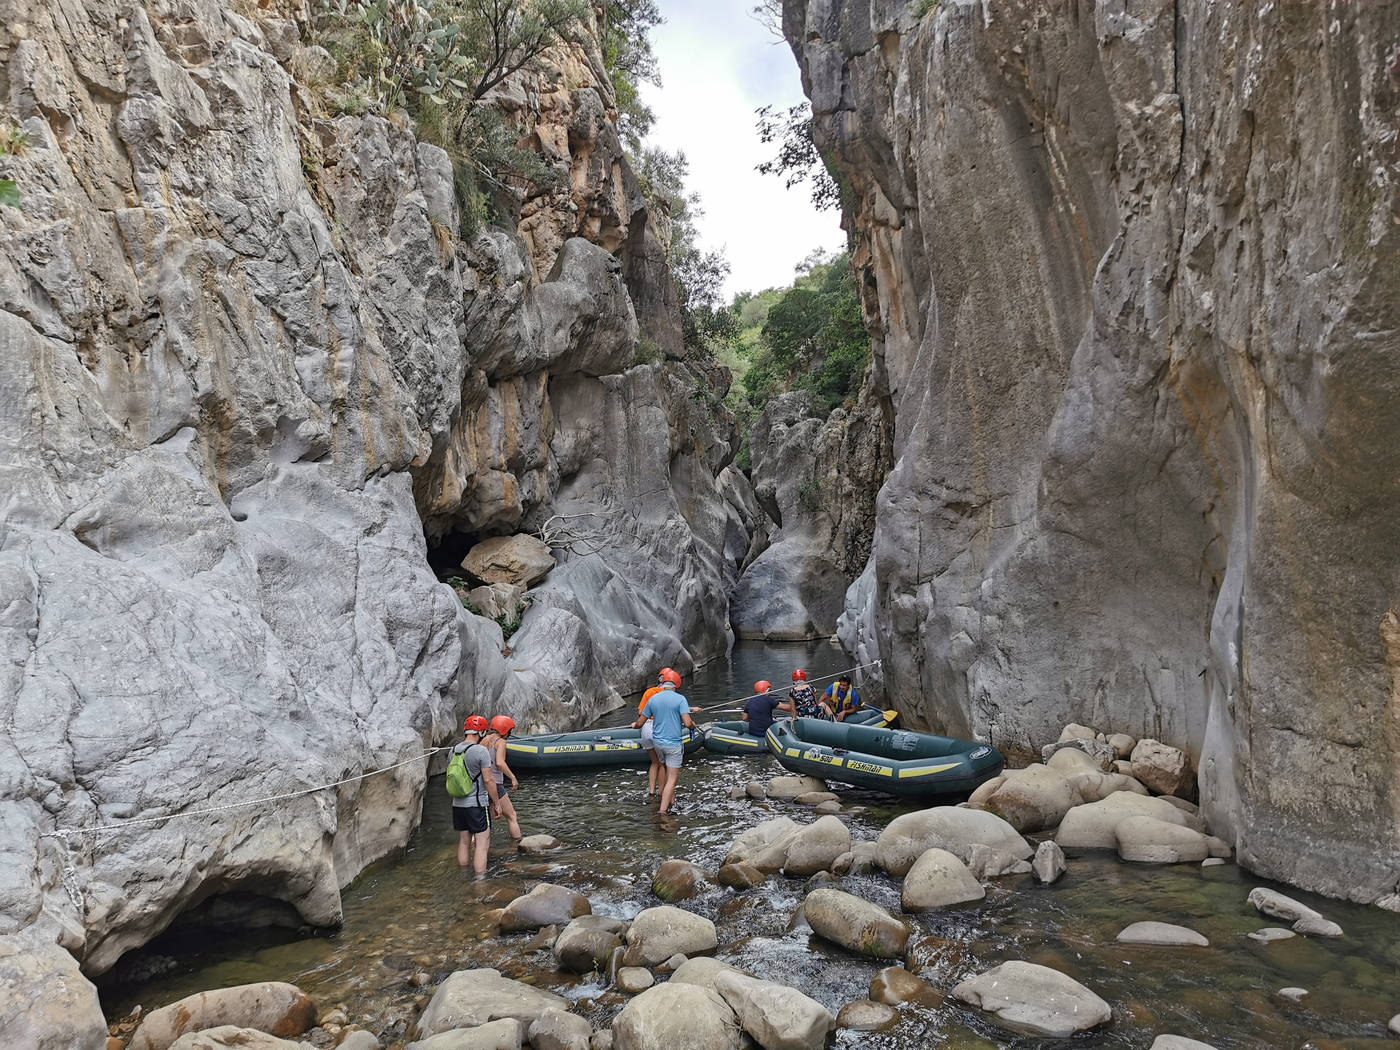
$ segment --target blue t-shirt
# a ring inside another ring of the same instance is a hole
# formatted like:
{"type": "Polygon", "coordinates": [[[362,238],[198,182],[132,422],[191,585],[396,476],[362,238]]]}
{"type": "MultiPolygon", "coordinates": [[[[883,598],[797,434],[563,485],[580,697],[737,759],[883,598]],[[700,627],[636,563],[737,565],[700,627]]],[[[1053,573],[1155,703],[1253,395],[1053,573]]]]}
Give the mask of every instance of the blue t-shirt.
{"type": "Polygon", "coordinates": [[[763,694],[750,698],[745,704],[745,710],[748,717],[747,728],[747,734],[757,737],[763,737],[775,718],[773,713],[777,706],[783,702],[781,697],[774,696],[770,694],[763,694]]]}
{"type": "Polygon", "coordinates": [[[642,711],[643,715],[653,720],[653,738],[656,744],[668,747],[680,746],[683,740],[683,724],[681,718],[682,714],[689,713],[690,709],[686,697],[672,689],[663,689],[648,701],[642,711]]]}

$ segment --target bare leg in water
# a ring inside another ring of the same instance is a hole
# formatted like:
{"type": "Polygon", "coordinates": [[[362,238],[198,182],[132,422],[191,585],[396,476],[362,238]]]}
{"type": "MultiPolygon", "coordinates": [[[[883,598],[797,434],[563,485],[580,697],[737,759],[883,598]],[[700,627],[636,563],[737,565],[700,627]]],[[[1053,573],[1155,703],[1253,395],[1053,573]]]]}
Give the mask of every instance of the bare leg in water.
{"type": "Polygon", "coordinates": [[[502,794],[500,800],[500,809],[502,814],[508,821],[509,831],[511,838],[518,841],[522,835],[516,811],[508,795],[502,794]]]}
{"type": "Polygon", "coordinates": [[[666,767],[664,771],[664,785],[661,795],[658,814],[667,814],[673,802],[680,771],[680,767],[666,767]]]}
{"type": "Polygon", "coordinates": [[[663,780],[663,766],[657,751],[653,748],[646,748],[650,759],[650,766],[648,772],[648,797],[656,794],[659,788],[658,782],[663,780]]]}

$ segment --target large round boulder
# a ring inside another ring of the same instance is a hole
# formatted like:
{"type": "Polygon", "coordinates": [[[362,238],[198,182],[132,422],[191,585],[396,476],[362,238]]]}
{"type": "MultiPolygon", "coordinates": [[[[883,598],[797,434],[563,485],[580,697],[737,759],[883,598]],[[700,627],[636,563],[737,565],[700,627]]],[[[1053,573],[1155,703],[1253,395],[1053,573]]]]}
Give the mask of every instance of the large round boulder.
{"type": "MultiPolygon", "coordinates": [[[[403,1050],[520,1050],[524,1041],[524,1027],[516,1018],[504,1018],[475,1027],[451,1029],[407,1045],[403,1050]]],[[[375,1046],[379,1045],[376,1039],[375,1046]]]]}
{"type": "Polygon", "coordinates": [[[722,972],[744,973],[737,968],[713,958],[707,957],[698,957],[687,960],[674,970],[670,978],[670,983],[689,983],[715,991],[715,978],[722,972]]]}
{"type": "Polygon", "coordinates": [[[947,806],[922,810],[897,816],[878,837],[875,856],[881,867],[894,876],[903,877],[926,850],[935,847],[947,850],[967,864],[971,845],[980,843],[1005,856],[1008,862],[1028,859],[1032,854],[1032,848],[1012,826],[994,814],[974,809],[947,806]]]}
{"type": "Polygon", "coordinates": [[[643,910],[634,920],[627,932],[626,938],[628,946],[626,960],[628,964],[654,966],[678,954],[688,956],[713,951],[717,946],[717,936],[714,923],[707,918],[670,906],[661,906],[643,910]]]}
{"type": "Polygon", "coordinates": [[[299,1035],[316,1024],[316,1010],[312,1000],[296,986],[281,982],[259,982],[197,993],[149,1013],[140,1024],[130,1043],[130,1050],[165,1050],[185,1033],[226,1026],[251,1029],[280,1037],[299,1035]]]}
{"type": "Polygon", "coordinates": [[[613,1050],[740,1050],[741,1032],[734,1012],[717,992],[694,984],[670,982],[648,989],[627,1003],[612,1022],[613,1050]]]}
{"type": "Polygon", "coordinates": [[[532,1050],[588,1050],[592,1035],[592,1028],[582,1017],[560,1010],[547,1010],[528,1027],[528,1040],[532,1050]]]}
{"type": "Polygon", "coordinates": [[[742,1028],[766,1050],[822,1050],[836,1018],[822,1005],[794,988],[731,971],[721,971],[715,975],[715,989],[735,1013],[742,1028]]]}
{"type": "Polygon", "coordinates": [[[1131,776],[1115,773],[1106,773],[1096,769],[1084,769],[1068,774],[1066,778],[1079,795],[1083,803],[1090,803],[1100,801],[1116,792],[1123,791],[1144,795],[1148,794],[1147,789],[1131,776]]]}
{"type": "Polygon", "coordinates": [[[830,870],[837,858],[851,850],[852,840],[849,830],[841,820],[834,816],[829,815],[821,817],[813,823],[798,829],[788,840],[782,869],[783,873],[792,876],[807,876],[822,871],[830,870]]]}
{"type": "Polygon", "coordinates": [[[1190,828],[1197,831],[1201,830],[1199,817],[1186,813],[1160,798],[1155,798],[1120,790],[1097,802],[1075,807],[1067,813],[1053,837],[1064,849],[1118,849],[1116,832],[1119,823],[1129,817],[1144,816],[1190,828]]]}
{"type": "Polygon", "coordinates": [[[899,1020],[898,1012],[892,1006],[869,1000],[857,1000],[843,1006],[837,1016],[837,1027],[857,1032],[880,1031],[894,1026],[899,1020]]]}
{"type": "Polygon", "coordinates": [[[548,883],[540,883],[527,893],[512,900],[505,908],[500,919],[499,926],[502,932],[529,932],[545,926],[569,924],[575,917],[591,913],[591,906],[587,897],[565,887],[548,883]]]}
{"type": "Polygon", "coordinates": [[[1177,925],[1155,921],[1148,920],[1132,923],[1117,934],[1116,940],[1123,943],[1164,946],[1209,946],[1209,941],[1206,937],[1191,929],[1177,925]]]}
{"type": "MultiPolygon", "coordinates": [[[[170,1050],[306,1050],[311,1044],[281,1038],[253,1029],[226,1025],[184,1034],[170,1045],[170,1050]]],[[[119,1044],[121,1040],[109,1041],[108,1046],[119,1044]]]]}
{"type": "Polygon", "coordinates": [[[608,917],[589,914],[573,919],[553,943],[553,953],[561,968],[567,971],[580,974],[605,971],[614,950],[621,946],[622,921],[608,917]]]}
{"type": "Polygon", "coordinates": [[[893,1006],[909,1003],[935,1008],[942,1006],[944,997],[941,992],[902,966],[890,966],[881,970],[872,978],[869,988],[869,998],[876,1002],[893,1006]]]}
{"type": "Polygon", "coordinates": [[[471,1028],[504,1018],[513,1018],[527,1025],[549,1009],[568,1010],[568,1001],[559,996],[503,976],[495,969],[479,968],[454,972],[439,987],[421,1016],[418,1025],[420,1036],[425,1037],[458,1028],[471,1028]]]}
{"type": "Polygon", "coordinates": [[[811,792],[827,792],[827,785],[823,780],[809,776],[778,776],[769,780],[766,785],[767,797],[780,800],[795,800],[801,795],[811,792]]]}
{"type": "Polygon", "coordinates": [[[731,845],[725,859],[725,864],[752,863],[754,859],[764,853],[774,844],[797,829],[798,825],[790,818],[782,816],[748,829],[739,835],[731,845]]]}
{"type": "Polygon", "coordinates": [[[706,880],[703,871],[688,861],[677,859],[668,859],[659,867],[652,880],[652,891],[663,900],[669,902],[689,899],[704,891],[706,880]]]}
{"type": "Polygon", "coordinates": [[[952,991],[953,997],[991,1014],[1003,1026],[1017,1033],[1065,1038],[1108,1022],[1112,1017],[1111,1009],[1105,1001],[1078,982],[1058,971],[1041,965],[1011,960],[961,983],[952,991]]]}
{"type": "Polygon", "coordinates": [[[910,934],[908,926],[879,906],[843,891],[825,888],[808,893],[803,905],[805,918],[816,934],[849,950],[871,958],[902,958],[910,934]]]}
{"type": "Polygon", "coordinates": [[[1078,791],[1060,771],[1041,765],[1034,765],[1008,775],[1000,787],[983,801],[984,808],[1000,816],[1019,832],[1037,831],[1057,826],[1069,809],[1083,802],[1078,791]]]}
{"type": "Polygon", "coordinates": [[[507,537],[490,537],[474,545],[460,564],[471,577],[485,584],[517,584],[528,588],[543,579],[555,567],[555,558],[549,547],[537,538],[523,533],[507,537]]]}
{"type": "Polygon", "coordinates": [[[1149,863],[1167,863],[1198,862],[1210,856],[1210,844],[1206,836],[1188,827],[1146,816],[1131,816],[1117,823],[1115,834],[1120,858],[1126,861],[1149,863]]]}
{"type": "Polygon", "coordinates": [[[985,889],[964,863],[948,851],[936,847],[925,851],[906,874],[902,891],[901,906],[907,912],[921,911],[984,898],[985,889]]]}

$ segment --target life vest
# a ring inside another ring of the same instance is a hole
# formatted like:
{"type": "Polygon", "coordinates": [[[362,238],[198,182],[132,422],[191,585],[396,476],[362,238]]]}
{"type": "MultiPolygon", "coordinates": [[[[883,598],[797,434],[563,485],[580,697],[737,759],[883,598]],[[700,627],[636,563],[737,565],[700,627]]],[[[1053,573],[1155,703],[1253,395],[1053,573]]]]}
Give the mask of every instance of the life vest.
{"type": "Polygon", "coordinates": [[[650,699],[659,692],[663,691],[661,686],[655,686],[650,688],[643,694],[638,710],[640,714],[645,708],[650,699]]]}

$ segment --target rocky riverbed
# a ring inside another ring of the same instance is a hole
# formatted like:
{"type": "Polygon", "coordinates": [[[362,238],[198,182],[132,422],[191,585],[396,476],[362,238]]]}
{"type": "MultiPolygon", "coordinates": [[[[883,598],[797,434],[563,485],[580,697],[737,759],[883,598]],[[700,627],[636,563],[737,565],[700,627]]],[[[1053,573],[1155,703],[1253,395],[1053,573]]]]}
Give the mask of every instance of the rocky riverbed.
{"type": "MultiPolygon", "coordinates": [[[[524,781],[516,797],[528,832],[549,831],[558,841],[535,853],[517,852],[502,838],[487,880],[471,882],[456,870],[445,797],[430,789],[423,827],[405,858],[379,867],[346,892],[346,926],[335,935],[257,946],[207,940],[196,964],[166,943],[152,946],[184,970],[143,985],[108,986],[104,997],[116,1031],[129,1037],[133,1006],[154,1010],[205,989],[271,979],[291,982],[314,1001],[321,1023],[265,1049],[364,1044],[431,1050],[505,1046],[563,1047],[762,1046],[1025,1048],[1055,1046],[1077,1028],[1076,1046],[1170,1049],[1198,1045],[1159,1037],[1177,1036],[1220,1049],[1383,1046],[1400,1003],[1400,915],[1287,891],[1292,903],[1230,862],[1126,863],[1105,849],[1066,848],[1065,873],[1048,884],[1019,862],[1045,852],[1046,832],[1020,833],[997,815],[964,807],[889,807],[874,796],[837,790],[841,813],[817,816],[818,785],[770,779],[783,771],[765,762],[702,758],[687,764],[677,819],[659,821],[644,805],[644,771],[583,772],[524,781]],[[1014,874],[988,874],[986,851],[1009,858],[1014,874]],[[1345,931],[1340,937],[1307,925],[1309,908],[1345,931]],[[680,1019],[688,1036],[682,1045],[670,1026],[680,1019]],[[780,1033],[763,1019],[784,1017],[780,1033]]],[[[173,1044],[180,1050],[222,1050],[232,1036],[204,1036],[173,1044]]]]}

